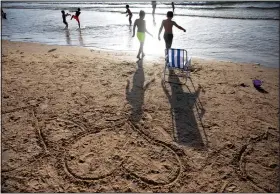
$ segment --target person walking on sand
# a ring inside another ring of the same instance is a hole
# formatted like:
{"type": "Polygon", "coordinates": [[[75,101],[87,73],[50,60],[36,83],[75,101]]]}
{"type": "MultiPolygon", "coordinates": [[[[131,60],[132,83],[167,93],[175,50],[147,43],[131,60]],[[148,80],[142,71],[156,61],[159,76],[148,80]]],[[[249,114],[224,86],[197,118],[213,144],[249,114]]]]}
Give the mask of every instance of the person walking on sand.
{"type": "Polygon", "coordinates": [[[136,25],[138,29],[137,32],[137,36],[140,43],[140,46],[139,51],[137,57],[139,59],[140,59],[140,55],[142,52],[142,59],[145,55],[143,51],[143,49],[145,38],[145,33],[146,31],[149,35],[153,36],[147,31],[146,26],[146,21],[144,20],[145,16],[145,13],[142,9],[139,14],[139,19],[136,19],[134,23],[133,29],[133,33],[132,37],[136,36],[135,35],[135,31],[136,25]]]}
{"type": "Polygon", "coordinates": [[[173,12],[174,14],[175,7],[174,2],[172,2],[172,6],[173,12]]]}
{"type": "Polygon", "coordinates": [[[65,29],[69,28],[68,27],[68,24],[66,20],[67,15],[68,16],[71,16],[71,14],[67,13],[66,15],[64,10],[61,11],[62,15],[63,22],[66,26],[65,29]]]}
{"type": "Polygon", "coordinates": [[[78,23],[79,29],[80,27],[79,15],[81,14],[80,9],[79,7],[78,9],[75,13],[75,15],[72,15],[71,20],[74,18],[74,20],[75,18],[78,23]]]}
{"type": "Polygon", "coordinates": [[[152,14],[154,17],[156,6],[156,1],[152,1],[152,7],[153,9],[152,14]]]}
{"type": "Polygon", "coordinates": [[[174,25],[175,26],[180,29],[186,32],[186,30],[180,26],[174,21],[172,21],[173,16],[173,12],[169,11],[167,13],[167,19],[162,21],[162,22],[161,26],[159,30],[158,39],[161,40],[160,37],[160,36],[161,33],[163,26],[165,30],[164,34],[164,38],[166,46],[166,50],[167,49],[171,48],[173,39],[173,33],[172,29],[174,25]]]}
{"type": "Polygon", "coordinates": [[[129,16],[129,24],[131,25],[132,24],[132,20],[131,20],[133,15],[129,8],[129,5],[126,5],[126,7],[127,11],[124,13],[127,13],[126,17],[129,16]]]}

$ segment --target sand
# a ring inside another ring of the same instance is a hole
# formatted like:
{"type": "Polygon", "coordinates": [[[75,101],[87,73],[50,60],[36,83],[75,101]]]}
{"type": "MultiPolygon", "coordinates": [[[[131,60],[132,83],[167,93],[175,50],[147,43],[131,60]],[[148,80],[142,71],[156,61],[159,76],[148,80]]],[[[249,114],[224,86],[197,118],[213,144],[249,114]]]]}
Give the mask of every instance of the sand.
{"type": "MultiPolygon", "coordinates": [[[[240,64],[210,60],[194,59],[191,75],[192,82],[188,79],[186,85],[162,84],[162,74],[164,67],[164,59],[143,59],[137,63],[134,54],[99,51],[75,47],[52,46],[39,44],[2,41],[2,192],[275,192],[279,191],[279,130],[278,78],[279,69],[269,68],[251,64],[240,64]],[[256,78],[263,80],[263,90],[255,90],[251,81],[256,78]]],[[[167,76],[168,80],[179,81],[178,76],[167,76]]]]}

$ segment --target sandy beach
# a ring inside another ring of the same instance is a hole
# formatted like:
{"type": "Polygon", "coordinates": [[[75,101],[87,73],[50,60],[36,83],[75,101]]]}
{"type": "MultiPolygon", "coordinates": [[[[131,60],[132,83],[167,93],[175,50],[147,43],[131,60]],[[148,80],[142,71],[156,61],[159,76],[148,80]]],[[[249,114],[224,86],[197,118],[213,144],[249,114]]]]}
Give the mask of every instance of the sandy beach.
{"type": "MultiPolygon", "coordinates": [[[[186,85],[162,84],[164,58],[150,60],[144,59],[136,62],[136,54],[127,54],[123,52],[108,52],[68,46],[52,46],[34,43],[2,41],[2,188],[2,192],[248,192],[279,192],[279,98],[279,69],[250,64],[241,64],[210,60],[194,59],[191,75],[192,81],[188,80],[186,85]],[[253,78],[263,80],[263,90],[254,89],[252,82],[253,78]]],[[[173,80],[178,81],[178,77],[173,76],[173,80]]]]}

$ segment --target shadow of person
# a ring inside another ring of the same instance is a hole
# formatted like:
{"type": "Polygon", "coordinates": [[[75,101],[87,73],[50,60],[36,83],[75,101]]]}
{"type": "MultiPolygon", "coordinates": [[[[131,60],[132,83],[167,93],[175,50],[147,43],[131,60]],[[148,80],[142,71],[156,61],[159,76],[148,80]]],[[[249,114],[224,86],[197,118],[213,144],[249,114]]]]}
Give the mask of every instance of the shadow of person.
{"type": "Polygon", "coordinates": [[[71,42],[70,33],[68,29],[65,29],[65,31],[66,43],[69,45],[71,45],[71,42]]]}
{"type": "Polygon", "coordinates": [[[78,29],[79,37],[79,42],[81,46],[85,46],[84,45],[82,34],[81,29],[78,29]]]}
{"type": "MultiPolygon", "coordinates": [[[[184,91],[183,85],[173,84],[175,83],[169,83],[171,88],[171,96],[169,93],[164,82],[162,82],[162,86],[164,91],[168,98],[171,105],[171,109],[172,119],[174,131],[174,137],[178,144],[188,146],[194,147],[200,149],[206,148],[208,143],[207,139],[201,119],[205,111],[200,102],[199,97],[198,99],[200,93],[201,87],[196,90],[191,79],[190,80],[195,91],[191,92],[190,88],[186,85],[185,85],[188,91],[184,91]],[[198,123],[196,118],[198,118],[201,125],[203,134],[205,139],[205,144],[202,137],[200,132],[198,123]]],[[[169,82],[180,82],[178,75],[174,74],[174,70],[169,70],[169,82]]]]}
{"type": "Polygon", "coordinates": [[[150,84],[153,80],[144,85],[145,79],[143,68],[143,58],[137,61],[137,69],[133,77],[133,85],[131,90],[129,91],[130,86],[130,82],[131,81],[127,80],[126,93],[126,98],[129,103],[132,107],[132,111],[130,115],[130,121],[135,124],[135,123],[139,122],[142,118],[143,113],[144,95],[146,90],[149,86],[150,84]]]}

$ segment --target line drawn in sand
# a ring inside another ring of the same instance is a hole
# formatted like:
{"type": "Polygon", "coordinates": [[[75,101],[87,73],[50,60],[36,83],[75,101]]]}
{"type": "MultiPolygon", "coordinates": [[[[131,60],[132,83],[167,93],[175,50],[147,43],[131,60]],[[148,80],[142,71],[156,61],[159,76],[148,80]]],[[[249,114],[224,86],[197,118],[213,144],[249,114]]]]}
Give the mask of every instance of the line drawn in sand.
{"type": "Polygon", "coordinates": [[[139,130],[134,127],[132,123],[127,124],[128,125],[141,136],[136,139],[108,130],[104,130],[98,133],[92,134],[85,134],[74,140],[68,145],[71,145],[64,157],[64,169],[68,175],[70,175],[76,179],[83,181],[91,181],[105,178],[112,175],[119,173],[129,174],[147,184],[156,186],[161,185],[171,185],[176,182],[180,175],[182,170],[182,167],[180,159],[176,152],[166,144],[158,140],[152,139],[139,130]],[[160,159],[164,161],[164,165],[160,165],[160,159]],[[143,159],[144,165],[139,161],[143,159]],[[151,149],[151,144],[156,148],[151,149]],[[92,152],[86,153],[89,149],[92,152]],[[153,158],[156,154],[157,158],[153,158]],[[149,169],[149,165],[153,166],[149,169]]]}
{"type": "MultiPolygon", "coordinates": [[[[36,110],[32,109],[28,113],[32,115],[33,124],[37,138],[41,143],[42,150],[37,158],[32,158],[22,165],[12,170],[19,169],[41,159],[45,156],[54,157],[63,157],[64,164],[62,164],[67,175],[81,181],[92,181],[102,179],[115,174],[128,174],[137,179],[147,184],[156,186],[161,185],[171,185],[179,179],[182,169],[181,161],[175,149],[167,143],[155,139],[146,134],[140,129],[124,118],[123,123],[128,128],[131,133],[136,133],[135,137],[127,136],[127,129],[122,129],[122,131],[118,131],[119,127],[117,129],[113,127],[108,130],[103,130],[96,132],[89,131],[84,125],[70,120],[57,117],[42,119],[37,118],[36,110]],[[141,164],[138,159],[142,159],[145,165],[141,164]],[[58,151],[61,155],[52,153],[58,151]],[[93,149],[88,151],[91,145],[93,149]],[[58,149],[54,149],[56,145],[58,149]]],[[[5,170],[1,172],[10,172],[11,170],[5,170]]]]}
{"type": "Polygon", "coordinates": [[[248,181],[257,189],[261,192],[277,192],[279,186],[277,180],[278,175],[277,174],[279,170],[278,158],[279,152],[279,138],[272,134],[267,131],[266,132],[258,136],[249,139],[248,143],[242,147],[237,157],[238,167],[238,173],[243,179],[248,181]],[[267,150],[267,146],[264,145],[269,142],[271,146],[269,150],[267,150]]]}

